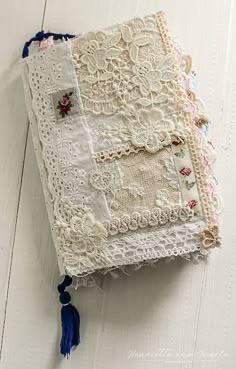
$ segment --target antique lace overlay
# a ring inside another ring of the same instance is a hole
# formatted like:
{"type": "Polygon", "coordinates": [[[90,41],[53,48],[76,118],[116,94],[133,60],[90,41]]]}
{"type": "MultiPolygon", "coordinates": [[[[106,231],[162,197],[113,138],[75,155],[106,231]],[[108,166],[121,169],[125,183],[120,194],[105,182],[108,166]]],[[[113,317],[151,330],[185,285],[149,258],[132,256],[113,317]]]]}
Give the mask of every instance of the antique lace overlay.
{"type": "Polygon", "coordinates": [[[129,265],[142,265],[156,261],[161,258],[203,253],[202,247],[208,248],[218,243],[217,210],[218,202],[211,170],[214,156],[201,129],[195,125],[194,119],[200,122],[204,121],[202,104],[188,85],[191,66],[191,59],[174,46],[168,33],[162,13],[142,18],[138,18],[104,31],[91,33],[57,45],[28,57],[23,66],[23,77],[27,104],[35,147],[44,188],[48,211],[61,272],[80,277],[82,286],[96,281],[96,271],[103,273],[116,268],[122,269],[129,265]]]}

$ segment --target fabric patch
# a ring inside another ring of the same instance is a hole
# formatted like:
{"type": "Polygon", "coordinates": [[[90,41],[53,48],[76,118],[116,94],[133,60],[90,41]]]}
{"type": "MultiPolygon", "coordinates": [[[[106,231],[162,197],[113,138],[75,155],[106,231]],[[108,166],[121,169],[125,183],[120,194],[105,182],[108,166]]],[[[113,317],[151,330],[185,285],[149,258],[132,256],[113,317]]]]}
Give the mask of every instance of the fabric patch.
{"type": "MultiPolygon", "coordinates": [[[[99,170],[96,174],[100,180],[106,180],[106,187],[101,185],[99,189],[105,193],[109,208],[113,217],[120,217],[126,214],[130,215],[134,212],[140,212],[144,210],[150,210],[156,207],[170,206],[178,204],[181,204],[181,191],[178,180],[178,175],[176,171],[175,164],[171,148],[167,147],[154,154],[151,154],[145,151],[122,157],[118,160],[102,163],[98,163],[99,170]],[[164,193],[169,200],[164,204],[164,193]],[[109,189],[107,184],[108,174],[109,176],[109,189]]],[[[97,183],[92,183],[93,187],[98,188],[97,183]]]]}
{"type": "Polygon", "coordinates": [[[79,106],[78,97],[74,88],[71,88],[57,92],[52,95],[53,102],[55,114],[57,120],[63,119],[65,118],[79,113],[79,106]]]}

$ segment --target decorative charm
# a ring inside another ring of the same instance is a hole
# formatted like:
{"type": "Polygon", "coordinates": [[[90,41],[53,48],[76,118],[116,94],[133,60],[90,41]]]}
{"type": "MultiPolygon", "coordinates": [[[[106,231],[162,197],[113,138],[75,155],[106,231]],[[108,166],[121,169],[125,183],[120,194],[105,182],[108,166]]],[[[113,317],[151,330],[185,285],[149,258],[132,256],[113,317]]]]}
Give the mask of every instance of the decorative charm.
{"type": "Polygon", "coordinates": [[[212,225],[207,228],[205,228],[202,232],[202,243],[205,248],[207,248],[218,245],[220,244],[219,229],[217,225],[212,225]]]}

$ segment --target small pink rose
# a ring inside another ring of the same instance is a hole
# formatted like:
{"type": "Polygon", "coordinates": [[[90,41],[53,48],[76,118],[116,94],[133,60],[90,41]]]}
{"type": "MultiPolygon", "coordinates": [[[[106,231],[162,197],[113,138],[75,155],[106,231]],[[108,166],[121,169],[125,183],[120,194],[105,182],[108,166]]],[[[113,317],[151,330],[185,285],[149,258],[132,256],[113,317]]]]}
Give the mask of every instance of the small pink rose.
{"type": "Polygon", "coordinates": [[[189,202],[185,205],[191,209],[196,206],[197,203],[196,200],[192,200],[188,201],[189,202]]]}
{"type": "Polygon", "coordinates": [[[191,173],[192,172],[190,168],[186,167],[182,167],[179,171],[182,175],[187,176],[189,176],[191,173]]]}
{"type": "Polygon", "coordinates": [[[64,106],[68,105],[69,101],[70,100],[66,97],[64,96],[60,99],[60,103],[63,107],[64,106]]]}

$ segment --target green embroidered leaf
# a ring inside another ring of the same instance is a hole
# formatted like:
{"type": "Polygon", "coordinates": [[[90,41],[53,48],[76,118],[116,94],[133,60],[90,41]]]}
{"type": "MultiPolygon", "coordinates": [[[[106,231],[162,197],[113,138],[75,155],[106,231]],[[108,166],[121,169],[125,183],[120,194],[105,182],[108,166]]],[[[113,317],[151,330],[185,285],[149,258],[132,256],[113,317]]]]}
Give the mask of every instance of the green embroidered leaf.
{"type": "Polygon", "coordinates": [[[193,208],[194,216],[199,216],[200,214],[200,209],[197,207],[195,207],[193,208]]]}
{"type": "Polygon", "coordinates": [[[185,154],[185,152],[183,148],[180,148],[180,151],[175,153],[174,155],[177,157],[182,158],[180,159],[184,158],[185,154]]]}
{"type": "Polygon", "coordinates": [[[190,182],[187,180],[185,180],[182,182],[184,186],[187,190],[190,190],[195,184],[195,182],[190,182]]]}

